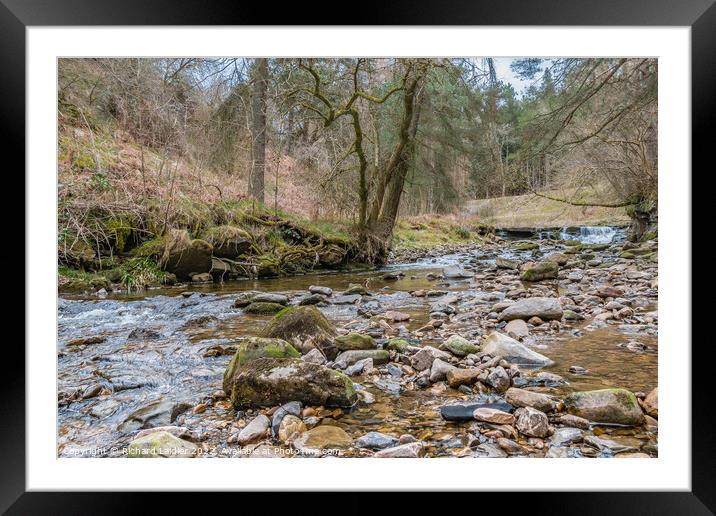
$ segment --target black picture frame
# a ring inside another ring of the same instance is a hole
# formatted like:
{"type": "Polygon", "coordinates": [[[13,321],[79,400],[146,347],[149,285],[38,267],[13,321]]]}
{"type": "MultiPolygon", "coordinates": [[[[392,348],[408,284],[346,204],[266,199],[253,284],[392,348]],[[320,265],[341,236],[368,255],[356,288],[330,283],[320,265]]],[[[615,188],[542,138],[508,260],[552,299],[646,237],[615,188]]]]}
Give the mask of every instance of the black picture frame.
{"type": "MultiPolygon", "coordinates": [[[[692,81],[692,161],[706,163],[707,153],[713,145],[709,131],[716,101],[716,0],[598,0],[504,0],[498,1],[454,0],[449,3],[432,0],[417,4],[408,0],[381,1],[367,0],[347,15],[338,15],[339,5],[321,0],[311,3],[310,10],[299,4],[294,10],[280,4],[195,0],[0,0],[0,68],[4,76],[0,81],[0,145],[18,157],[18,167],[24,167],[24,155],[25,117],[25,30],[27,26],[140,25],[331,25],[346,23],[361,25],[537,25],[691,26],[692,36],[691,59],[692,81]]],[[[0,379],[3,397],[0,407],[0,458],[3,473],[0,482],[0,510],[12,514],[98,514],[147,510],[145,497],[130,493],[53,493],[26,492],[25,481],[25,356],[23,348],[8,342],[4,351],[6,364],[11,360],[15,367],[4,367],[0,379]]],[[[716,509],[715,473],[716,469],[716,427],[710,424],[708,410],[692,410],[692,492],[535,493],[499,495],[511,510],[547,511],[551,513],[615,514],[713,514],[716,509]]],[[[709,344],[692,347],[692,407],[710,407],[709,344]]],[[[171,501],[182,500],[181,494],[171,494],[171,501]]],[[[689,181],[691,171],[679,175],[689,181]]],[[[677,344],[685,347],[691,344],[688,340],[677,344]]]]}

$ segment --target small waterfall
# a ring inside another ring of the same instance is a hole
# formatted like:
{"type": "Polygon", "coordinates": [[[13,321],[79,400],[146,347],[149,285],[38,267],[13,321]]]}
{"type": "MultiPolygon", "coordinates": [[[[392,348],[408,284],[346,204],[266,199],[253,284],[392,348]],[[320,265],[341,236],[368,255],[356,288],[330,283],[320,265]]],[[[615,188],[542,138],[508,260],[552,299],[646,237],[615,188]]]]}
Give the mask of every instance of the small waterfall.
{"type": "Polygon", "coordinates": [[[618,232],[617,228],[606,226],[584,226],[577,228],[564,228],[560,235],[560,239],[575,239],[581,242],[591,244],[608,244],[623,238],[623,233],[618,232]]]}

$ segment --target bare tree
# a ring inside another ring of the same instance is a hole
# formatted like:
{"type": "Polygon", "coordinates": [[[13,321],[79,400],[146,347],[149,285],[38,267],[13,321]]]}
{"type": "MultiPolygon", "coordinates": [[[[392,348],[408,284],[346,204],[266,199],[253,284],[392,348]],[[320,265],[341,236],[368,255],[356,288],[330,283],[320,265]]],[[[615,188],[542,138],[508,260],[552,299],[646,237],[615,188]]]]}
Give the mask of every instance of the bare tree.
{"type": "Polygon", "coordinates": [[[255,76],[252,91],[252,166],[249,184],[249,195],[260,202],[264,202],[264,185],[266,138],[266,97],[268,77],[268,58],[257,58],[255,64],[255,76]]]}

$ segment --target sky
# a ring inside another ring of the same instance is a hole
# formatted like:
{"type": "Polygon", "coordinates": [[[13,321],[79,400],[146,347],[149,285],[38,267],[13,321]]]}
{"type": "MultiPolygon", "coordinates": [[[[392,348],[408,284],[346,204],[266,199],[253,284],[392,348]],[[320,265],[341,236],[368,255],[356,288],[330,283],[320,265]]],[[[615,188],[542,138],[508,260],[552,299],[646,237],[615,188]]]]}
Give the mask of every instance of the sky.
{"type": "Polygon", "coordinates": [[[498,79],[511,84],[517,93],[521,96],[525,91],[534,81],[529,81],[523,80],[516,76],[509,66],[516,58],[510,58],[500,57],[498,58],[494,58],[496,75],[498,79]]]}

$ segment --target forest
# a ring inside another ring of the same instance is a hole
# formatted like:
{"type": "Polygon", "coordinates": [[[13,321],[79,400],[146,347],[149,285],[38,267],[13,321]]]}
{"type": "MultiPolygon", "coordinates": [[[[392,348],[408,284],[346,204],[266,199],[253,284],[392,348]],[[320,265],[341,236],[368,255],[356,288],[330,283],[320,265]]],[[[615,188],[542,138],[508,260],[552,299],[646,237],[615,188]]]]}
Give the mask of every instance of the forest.
{"type": "MultiPolygon", "coordinates": [[[[653,229],[657,207],[657,61],[653,59],[512,59],[511,73],[530,84],[522,93],[496,75],[495,58],[427,59],[391,58],[311,59],[173,58],[169,59],[60,59],[58,68],[60,264],[72,270],[93,271],[115,269],[121,255],[144,245],[143,254],[156,252],[157,241],[175,229],[188,229],[190,238],[205,238],[216,227],[222,228],[249,204],[254,218],[267,223],[304,221],[303,238],[315,234],[314,243],[299,250],[289,238],[279,263],[275,263],[276,241],[253,246],[256,259],[246,260],[240,274],[250,275],[255,266],[271,273],[314,252],[318,241],[335,243],[324,262],[351,260],[383,264],[389,257],[398,220],[446,214],[456,235],[471,230],[470,225],[489,225],[490,206],[464,218],[467,203],[523,195],[553,200],[566,206],[617,208],[632,222],[634,239],[653,229]],[[332,238],[321,240],[321,226],[332,238]]],[[[140,285],[153,275],[133,279],[140,285]]]]}

